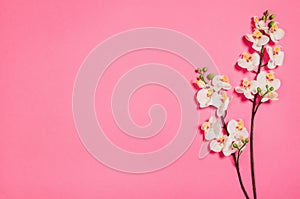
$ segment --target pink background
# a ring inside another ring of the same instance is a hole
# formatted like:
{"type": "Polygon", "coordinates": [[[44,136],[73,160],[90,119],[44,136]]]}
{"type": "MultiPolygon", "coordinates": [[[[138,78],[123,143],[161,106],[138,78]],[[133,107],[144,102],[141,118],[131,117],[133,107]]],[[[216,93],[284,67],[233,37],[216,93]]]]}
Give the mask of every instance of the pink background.
{"type": "MultiPolygon", "coordinates": [[[[0,117],[0,199],[55,198],[132,198],[192,198],[243,198],[234,168],[229,158],[221,158],[215,153],[202,160],[197,159],[203,136],[199,132],[191,147],[180,159],[170,166],[157,172],[137,175],[118,172],[102,165],[88,153],[81,143],[74,126],[72,115],[72,92],[74,80],[83,60],[96,45],[110,36],[128,29],[149,26],[163,27],[176,30],[192,37],[208,51],[222,73],[228,74],[233,84],[238,84],[243,74],[235,70],[234,66],[239,54],[248,49],[240,37],[250,31],[250,18],[255,15],[259,15],[267,8],[274,12],[282,26],[286,31],[286,35],[281,44],[286,54],[285,66],[277,70],[276,74],[282,81],[282,88],[279,92],[280,100],[269,105],[264,105],[257,115],[255,137],[257,186],[259,198],[299,198],[300,136],[298,129],[300,120],[298,113],[300,107],[298,100],[300,94],[297,82],[299,79],[298,74],[299,13],[300,1],[232,1],[186,1],[162,0],[142,1],[138,0],[114,1],[70,1],[66,0],[40,1],[30,0],[26,1],[2,0],[0,6],[1,45],[0,50],[0,82],[1,98],[0,109],[2,113],[0,117]]],[[[109,133],[109,138],[118,145],[131,151],[142,152],[154,150],[164,145],[174,135],[180,115],[178,103],[172,94],[163,89],[151,87],[137,92],[131,100],[130,105],[132,116],[136,123],[143,125],[148,123],[147,111],[150,105],[157,102],[164,104],[169,115],[164,131],[152,141],[132,141],[127,137],[118,132],[111,118],[110,109],[101,108],[102,104],[100,98],[96,105],[99,118],[109,133]]],[[[147,50],[130,54],[112,65],[105,75],[101,83],[109,85],[102,90],[98,89],[96,99],[101,95],[109,97],[111,84],[121,75],[135,65],[154,61],[172,66],[190,81],[195,77],[193,70],[183,60],[164,52],[147,50]]],[[[243,118],[249,127],[250,104],[244,103],[236,96],[230,107],[229,117],[243,118]]],[[[248,148],[240,160],[246,186],[250,189],[249,154],[248,148]]],[[[199,122],[203,122],[207,117],[204,113],[199,122]]]]}

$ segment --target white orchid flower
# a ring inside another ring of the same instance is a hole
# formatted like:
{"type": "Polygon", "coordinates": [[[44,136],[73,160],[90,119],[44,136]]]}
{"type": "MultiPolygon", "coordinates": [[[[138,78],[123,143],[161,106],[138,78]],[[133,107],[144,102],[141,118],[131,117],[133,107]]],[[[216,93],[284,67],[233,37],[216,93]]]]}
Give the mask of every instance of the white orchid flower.
{"type": "Polygon", "coordinates": [[[272,47],[268,46],[267,45],[266,49],[270,59],[269,58],[268,67],[269,69],[273,69],[277,66],[282,66],[283,64],[284,56],[284,52],[282,52],[279,46],[277,46],[272,49],[272,47]]]}
{"type": "Polygon", "coordinates": [[[198,86],[198,87],[204,89],[202,88],[207,88],[210,86],[204,82],[204,81],[200,79],[201,80],[197,80],[196,83],[198,86]]]}
{"type": "Polygon", "coordinates": [[[270,87],[268,88],[273,87],[273,90],[277,90],[280,86],[281,83],[279,79],[277,79],[272,71],[268,73],[264,71],[263,71],[259,73],[257,77],[257,86],[261,88],[262,92],[268,91],[267,90],[266,86],[270,87]]]}
{"type": "Polygon", "coordinates": [[[283,38],[285,34],[284,30],[282,30],[282,29],[278,27],[278,23],[276,22],[270,27],[269,32],[269,34],[272,41],[276,43],[281,39],[283,38]]]}
{"type": "Polygon", "coordinates": [[[260,100],[263,102],[265,102],[269,100],[279,100],[278,97],[278,93],[276,91],[273,91],[269,92],[267,95],[263,96],[264,97],[260,100]]]}
{"type": "Polygon", "coordinates": [[[231,89],[231,85],[230,85],[228,77],[224,75],[216,75],[212,80],[212,84],[215,91],[217,92],[221,90],[222,89],[228,90],[231,89]]]}
{"type": "Polygon", "coordinates": [[[249,134],[247,130],[244,125],[244,121],[242,120],[237,121],[232,119],[228,123],[227,128],[230,135],[235,141],[240,140],[242,140],[248,138],[249,134]]]}
{"type": "Polygon", "coordinates": [[[209,121],[203,123],[201,127],[202,130],[204,131],[205,139],[209,141],[215,139],[219,137],[223,134],[222,131],[222,126],[220,120],[218,120],[214,115],[210,117],[209,121]]]}
{"type": "Polygon", "coordinates": [[[263,35],[261,31],[256,29],[252,34],[247,34],[245,37],[247,40],[253,43],[252,48],[257,51],[260,51],[263,45],[266,45],[269,41],[269,37],[265,35],[263,35]]]}
{"type": "Polygon", "coordinates": [[[224,135],[222,131],[222,125],[219,119],[218,120],[215,116],[211,116],[211,117],[208,122],[204,122],[201,127],[205,134],[205,139],[209,141],[210,141],[210,149],[215,152],[219,152],[223,151],[223,153],[228,154],[227,149],[228,149],[229,141],[230,143],[233,142],[229,140],[227,135],[224,135]]]}
{"type": "Polygon", "coordinates": [[[238,62],[237,62],[239,66],[248,70],[248,71],[252,71],[257,67],[258,67],[260,59],[260,57],[258,53],[248,54],[250,53],[243,53],[240,59],[238,59],[238,62]]]}
{"type": "Polygon", "coordinates": [[[272,72],[267,73],[263,71],[258,74],[256,82],[256,87],[258,87],[261,89],[260,96],[262,96],[261,102],[265,102],[269,100],[278,100],[278,93],[275,91],[280,88],[281,83],[279,79],[276,79],[274,73],[272,72]],[[267,87],[270,89],[272,86],[272,91],[268,90],[270,91],[266,94],[264,94],[268,91],[267,87]]]}
{"type": "Polygon", "coordinates": [[[220,91],[222,92],[216,93],[216,94],[212,96],[212,105],[217,108],[217,110],[216,112],[218,117],[224,116],[226,111],[227,111],[228,106],[230,101],[230,98],[228,97],[226,92],[224,91],[220,91]]]}
{"type": "MultiPolygon", "coordinates": [[[[249,136],[249,134],[246,128],[245,128],[243,120],[235,121],[237,120],[230,120],[227,126],[227,127],[229,134],[230,139],[232,140],[232,144],[235,144],[240,148],[242,147],[246,140],[249,136]]],[[[234,152],[238,149],[233,147],[232,146],[232,151],[234,152]]],[[[244,148],[244,147],[242,148],[243,150],[244,148]]]]}
{"type": "Polygon", "coordinates": [[[244,78],[241,84],[241,86],[237,86],[235,89],[236,92],[239,93],[244,94],[244,96],[248,99],[253,99],[254,97],[253,93],[256,93],[257,85],[256,87],[256,82],[254,81],[250,81],[246,78],[244,78]]]}
{"type": "Polygon", "coordinates": [[[222,152],[225,156],[229,156],[235,152],[236,152],[237,149],[232,146],[234,139],[233,141],[232,137],[223,134],[221,135],[220,135],[216,138],[211,141],[209,147],[210,145],[210,149],[215,152],[222,152]]]}
{"type": "Polygon", "coordinates": [[[210,149],[215,152],[220,152],[222,151],[225,156],[228,156],[232,154],[233,153],[231,145],[232,145],[232,141],[230,137],[226,135],[222,134],[223,135],[218,135],[220,136],[214,139],[210,142],[210,149]]]}
{"type": "Polygon", "coordinates": [[[233,147],[233,143],[236,143],[234,142],[235,140],[231,137],[233,136],[227,136],[227,139],[225,143],[224,147],[222,151],[225,156],[229,156],[237,151],[237,149],[233,147]]]}
{"type": "MultiPolygon", "coordinates": [[[[242,150],[246,147],[242,147],[244,144],[249,135],[249,134],[245,127],[244,126],[244,122],[241,120],[238,121],[234,120],[229,121],[229,122],[227,127],[229,135],[225,135],[221,133],[215,134],[213,134],[213,139],[211,136],[210,149],[215,152],[220,152],[222,151],[225,156],[229,156],[234,153],[238,150],[237,148],[233,147],[233,144],[235,144],[242,150]]],[[[207,129],[211,129],[211,126],[210,128],[207,129]]]]}
{"type": "Polygon", "coordinates": [[[264,20],[260,19],[256,16],[252,18],[254,19],[253,20],[255,24],[255,28],[259,30],[263,30],[265,32],[269,31],[268,30],[268,28],[266,22],[264,20]]]}
{"type": "Polygon", "coordinates": [[[212,105],[212,96],[215,92],[213,88],[205,88],[200,90],[199,90],[196,97],[198,102],[199,102],[200,106],[200,108],[204,108],[209,106],[212,105]]]}

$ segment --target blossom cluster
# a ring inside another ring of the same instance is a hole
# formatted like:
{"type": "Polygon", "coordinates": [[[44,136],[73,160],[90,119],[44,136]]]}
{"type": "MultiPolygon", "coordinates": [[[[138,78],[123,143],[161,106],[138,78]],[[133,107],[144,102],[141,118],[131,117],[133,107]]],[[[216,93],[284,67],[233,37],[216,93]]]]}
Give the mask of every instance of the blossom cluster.
{"type": "Polygon", "coordinates": [[[252,43],[252,47],[255,52],[251,54],[249,53],[243,53],[237,63],[240,67],[248,70],[248,71],[256,73],[257,75],[255,79],[251,81],[245,78],[241,81],[241,85],[235,88],[235,91],[244,95],[248,100],[253,100],[255,95],[258,94],[261,98],[259,102],[265,102],[269,100],[278,100],[278,93],[275,91],[278,90],[280,86],[280,80],[276,78],[273,70],[278,66],[282,66],[284,57],[284,53],[281,49],[281,46],[277,45],[280,39],[284,38],[284,31],[279,27],[278,22],[274,21],[275,16],[274,14],[270,15],[268,9],[261,18],[257,17],[253,17],[254,29],[252,34],[248,34],[244,37],[252,43]],[[265,51],[268,53],[267,62],[263,65],[265,51]]]}
{"type": "Polygon", "coordinates": [[[225,133],[222,122],[226,114],[228,106],[231,100],[227,93],[232,87],[227,76],[223,75],[218,75],[208,74],[205,79],[204,75],[207,70],[206,66],[202,69],[198,69],[200,76],[196,83],[200,89],[197,93],[196,97],[198,102],[199,102],[200,108],[211,107],[217,110],[215,112],[210,118],[209,121],[202,123],[201,129],[203,130],[205,139],[210,142],[209,146],[212,151],[217,152],[221,152],[221,150],[226,157],[230,155],[238,150],[242,150],[245,146],[248,141],[248,132],[244,126],[244,122],[241,120],[238,121],[234,120],[229,121],[225,133]]]}
{"type": "MultiPolygon", "coordinates": [[[[246,77],[241,81],[241,85],[234,88],[237,93],[246,96],[244,97],[254,103],[257,109],[261,103],[271,100],[278,100],[278,93],[276,92],[280,86],[280,80],[275,77],[274,69],[283,64],[284,54],[280,46],[276,45],[280,39],[284,37],[284,31],[278,26],[278,22],[274,21],[275,16],[266,11],[262,17],[253,17],[254,28],[252,34],[246,34],[245,37],[251,43],[254,53],[243,53],[236,64],[243,69],[255,74],[255,77],[251,80],[246,77]]],[[[205,67],[203,68],[198,68],[199,77],[196,83],[199,88],[196,97],[201,108],[212,107],[216,110],[209,120],[201,125],[201,129],[204,133],[205,140],[209,141],[210,149],[215,152],[222,152],[226,157],[236,152],[240,152],[245,149],[246,144],[249,142],[248,138],[249,134],[244,125],[243,120],[230,120],[226,125],[225,120],[228,106],[232,98],[227,93],[232,87],[227,76],[223,75],[215,75],[211,74],[205,75],[208,69],[205,67]]]]}
{"type": "Polygon", "coordinates": [[[241,85],[235,88],[235,91],[244,95],[248,100],[253,100],[255,95],[258,94],[261,98],[260,102],[265,102],[269,100],[278,100],[278,93],[275,91],[278,90],[280,86],[280,80],[275,77],[274,70],[277,67],[283,65],[284,56],[284,52],[281,50],[281,46],[277,45],[280,39],[284,38],[284,31],[279,27],[278,22],[274,21],[275,15],[269,15],[268,11],[260,18],[253,16],[254,29],[252,34],[248,34],[244,37],[252,43],[252,47],[255,52],[251,54],[252,53],[243,53],[236,63],[242,68],[246,69],[250,72],[253,72],[257,74],[256,78],[251,81],[247,78],[245,78],[241,81],[241,85]],[[263,65],[265,51],[268,53],[267,62],[263,65]],[[264,71],[261,69],[265,69],[264,71]]]}

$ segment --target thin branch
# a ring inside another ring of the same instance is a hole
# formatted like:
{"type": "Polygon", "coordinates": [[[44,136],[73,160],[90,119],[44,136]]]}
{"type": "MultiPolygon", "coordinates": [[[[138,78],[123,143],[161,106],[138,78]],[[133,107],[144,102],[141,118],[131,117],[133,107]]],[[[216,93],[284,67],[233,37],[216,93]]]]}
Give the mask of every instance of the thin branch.
{"type": "MultiPolygon", "coordinates": [[[[256,93],[253,100],[252,105],[251,123],[250,136],[250,159],[251,171],[252,187],[253,195],[254,199],[257,199],[256,185],[255,176],[255,169],[254,152],[254,140],[253,142],[254,134],[254,125],[255,115],[257,111],[260,104],[259,105],[256,104],[257,102],[258,93],[256,93]],[[255,106],[257,105],[257,107],[255,106]]],[[[258,70],[256,74],[256,78],[260,72],[262,67],[263,67],[263,62],[262,64],[264,53],[264,44],[261,49],[260,56],[260,58],[258,70]]],[[[261,103],[261,99],[260,102],[258,103],[261,103]]]]}
{"type": "MultiPolygon", "coordinates": [[[[240,185],[246,199],[249,199],[249,197],[244,185],[242,179],[240,171],[239,162],[240,154],[240,150],[239,152],[237,158],[235,153],[232,154],[234,161],[238,177],[240,185]]],[[[223,128],[224,128],[227,135],[229,135],[228,128],[227,130],[227,125],[226,125],[224,116],[221,117],[221,118],[223,126],[223,128]]]]}

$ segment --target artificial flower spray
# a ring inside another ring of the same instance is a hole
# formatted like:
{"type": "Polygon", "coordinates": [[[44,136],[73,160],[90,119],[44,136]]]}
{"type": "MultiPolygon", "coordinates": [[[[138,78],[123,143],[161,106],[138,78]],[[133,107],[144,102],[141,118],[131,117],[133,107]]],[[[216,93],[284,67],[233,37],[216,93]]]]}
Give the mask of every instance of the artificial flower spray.
{"type": "Polygon", "coordinates": [[[204,135],[204,139],[209,142],[209,147],[212,152],[221,152],[226,156],[232,156],[234,162],[241,188],[245,198],[251,198],[244,185],[240,171],[239,159],[246,146],[250,144],[250,157],[252,188],[252,194],[254,199],[258,198],[257,197],[255,175],[254,152],[254,129],[255,117],[259,108],[264,102],[278,100],[278,93],[276,92],[279,88],[281,83],[279,79],[276,78],[274,69],[283,65],[284,53],[281,48],[277,43],[284,37],[284,31],[280,28],[275,20],[275,15],[266,10],[262,17],[253,17],[253,32],[244,36],[250,42],[253,53],[243,52],[237,62],[240,69],[248,71],[247,75],[241,81],[241,85],[235,87],[235,92],[246,98],[252,105],[251,114],[250,133],[244,125],[244,121],[240,119],[238,120],[232,119],[228,121],[226,117],[228,106],[232,98],[228,96],[227,91],[232,88],[228,77],[224,75],[216,75],[209,73],[206,67],[197,69],[199,76],[196,82],[199,88],[196,97],[199,104],[200,108],[212,107],[216,110],[206,123],[205,121],[201,126],[204,135]]]}

